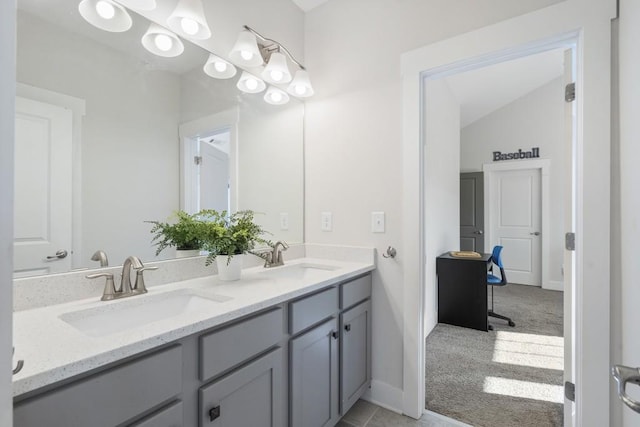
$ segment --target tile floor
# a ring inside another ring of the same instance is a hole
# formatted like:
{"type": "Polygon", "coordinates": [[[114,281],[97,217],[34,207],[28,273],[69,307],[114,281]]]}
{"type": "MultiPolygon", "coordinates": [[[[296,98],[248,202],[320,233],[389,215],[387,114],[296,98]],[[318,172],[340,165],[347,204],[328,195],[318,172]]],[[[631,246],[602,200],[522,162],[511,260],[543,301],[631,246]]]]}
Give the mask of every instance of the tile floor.
{"type": "Polygon", "coordinates": [[[430,413],[423,415],[421,419],[417,420],[401,415],[370,403],[360,399],[339,422],[336,427],[438,427],[463,427],[469,425],[453,420],[451,420],[438,414],[430,413]]]}

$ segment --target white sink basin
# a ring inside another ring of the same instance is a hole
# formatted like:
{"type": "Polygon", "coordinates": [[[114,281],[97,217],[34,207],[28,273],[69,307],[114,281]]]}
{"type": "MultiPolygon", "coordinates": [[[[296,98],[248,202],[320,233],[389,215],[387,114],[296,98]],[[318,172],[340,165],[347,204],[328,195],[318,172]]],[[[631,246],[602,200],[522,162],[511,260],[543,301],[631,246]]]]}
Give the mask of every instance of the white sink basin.
{"type": "Polygon", "coordinates": [[[148,295],[135,296],[87,309],[61,314],[59,318],[88,336],[99,337],[121,332],[147,325],[151,323],[168,319],[189,313],[215,310],[220,303],[233,299],[229,297],[205,292],[199,292],[191,290],[180,290],[154,295],[148,295]]]}
{"type": "Polygon", "coordinates": [[[322,274],[339,269],[340,267],[330,265],[303,263],[299,264],[293,264],[271,269],[266,269],[260,272],[259,274],[276,279],[287,279],[302,280],[315,278],[322,274]]]}

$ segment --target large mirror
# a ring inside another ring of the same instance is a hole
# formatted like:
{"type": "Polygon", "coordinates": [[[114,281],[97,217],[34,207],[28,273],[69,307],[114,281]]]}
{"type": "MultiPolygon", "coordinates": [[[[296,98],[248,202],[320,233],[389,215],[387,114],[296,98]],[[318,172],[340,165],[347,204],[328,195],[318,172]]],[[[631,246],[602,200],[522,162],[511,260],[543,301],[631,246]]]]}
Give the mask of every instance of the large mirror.
{"type": "Polygon", "coordinates": [[[193,212],[201,208],[251,209],[258,212],[256,219],[272,234],[271,239],[295,243],[303,241],[303,103],[293,98],[287,105],[276,106],[265,103],[261,94],[249,95],[235,89],[237,77],[219,81],[202,72],[209,52],[184,40],[185,50],[178,58],[161,58],[146,51],[139,42],[150,22],[132,12],[133,27],[125,33],[109,33],[90,26],[78,13],[78,1],[18,0],[18,32],[16,121],[15,276],[20,277],[101,266],[92,256],[100,249],[106,253],[111,265],[119,265],[128,255],[137,255],[144,261],[172,258],[176,253],[168,248],[157,257],[151,239],[149,220],[165,220],[179,208],[193,212]]]}

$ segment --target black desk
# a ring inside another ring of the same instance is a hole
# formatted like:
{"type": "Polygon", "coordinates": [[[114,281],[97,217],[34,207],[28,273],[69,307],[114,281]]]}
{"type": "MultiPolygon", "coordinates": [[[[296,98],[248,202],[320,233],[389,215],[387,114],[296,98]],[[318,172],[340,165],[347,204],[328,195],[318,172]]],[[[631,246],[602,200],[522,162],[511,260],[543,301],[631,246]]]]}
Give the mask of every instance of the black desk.
{"type": "Polygon", "coordinates": [[[438,278],[438,322],[487,331],[488,327],[487,278],[488,263],[491,258],[491,254],[484,254],[479,258],[463,258],[453,257],[448,252],[436,258],[436,271],[438,278]]]}

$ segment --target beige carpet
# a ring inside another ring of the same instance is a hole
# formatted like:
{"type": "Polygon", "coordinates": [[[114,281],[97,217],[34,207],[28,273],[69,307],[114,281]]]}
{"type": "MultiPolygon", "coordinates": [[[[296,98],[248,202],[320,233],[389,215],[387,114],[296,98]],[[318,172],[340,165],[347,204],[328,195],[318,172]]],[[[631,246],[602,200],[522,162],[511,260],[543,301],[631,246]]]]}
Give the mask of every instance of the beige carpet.
{"type": "Polygon", "coordinates": [[[495,331],[484,332],[439,323],[426,340],[426,407],[430,410],[478,427],[530,427],[561,426],[563,415],[563,385],[562,293],[528,286],[510,284],[495,289],[495,312],[511,317],[517,325],[513,328],[508,327],[505,321],[490,318],[490,323],[494,325],[495,331]]]}

